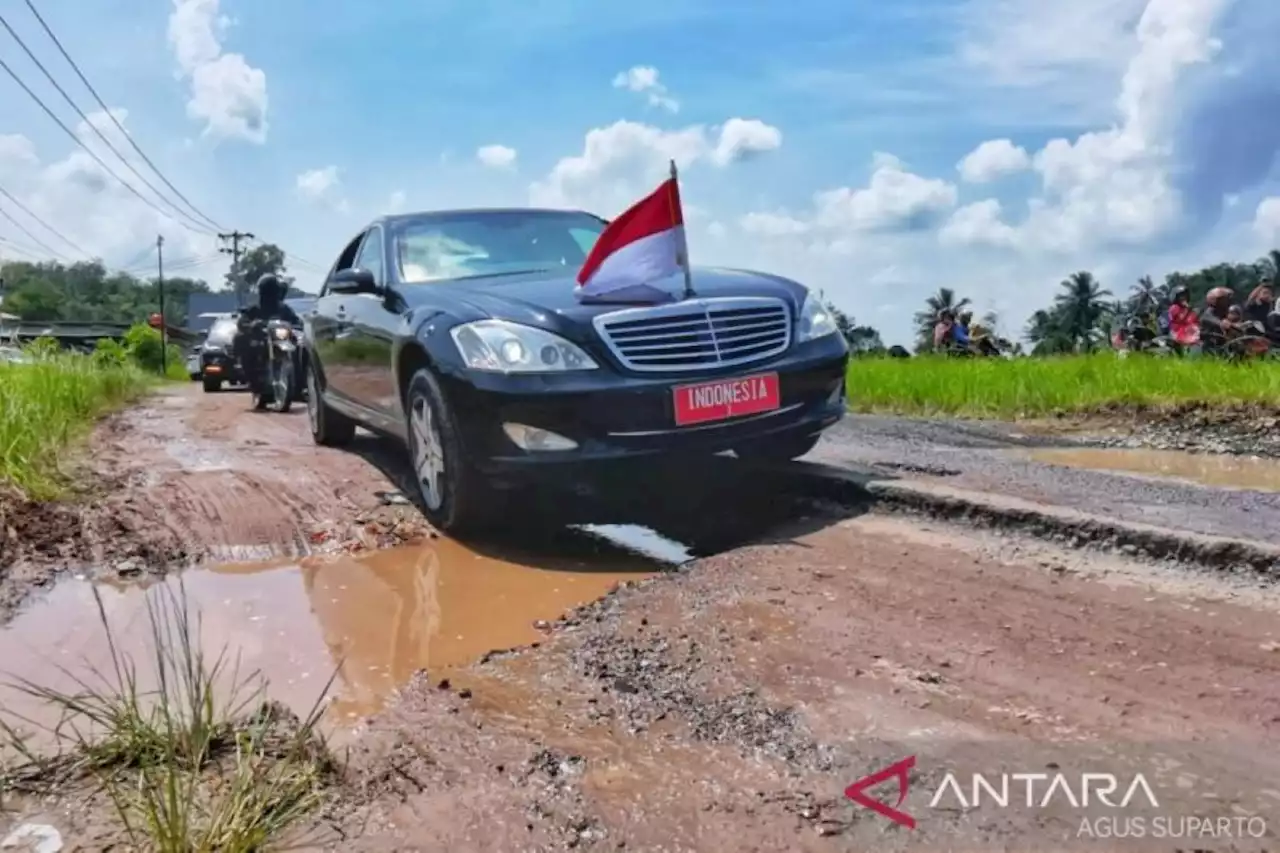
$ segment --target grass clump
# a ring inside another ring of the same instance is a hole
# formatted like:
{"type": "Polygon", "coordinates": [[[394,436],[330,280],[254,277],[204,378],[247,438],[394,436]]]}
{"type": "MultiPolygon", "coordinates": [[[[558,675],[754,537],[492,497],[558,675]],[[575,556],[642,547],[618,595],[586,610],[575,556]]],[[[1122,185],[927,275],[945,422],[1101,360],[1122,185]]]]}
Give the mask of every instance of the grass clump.
{"type": "Polygon", "coordinates": [[[57,712],[57,723],[50,725],[11,713],[1,723],[13,760],[0,777],[0,793],[73,793],[80,782],[106,794],[123,839],[131,848],[173,853],[245,853],[260,850],[320,805],[337,768],[317,731],[322,706],[319,700],[305,720],[265,700],[265,684],[257,673],[242,678],[225,651],[211,659],[201,650],[199,623],[187,611],[185,597],[165,587],[159,603],[148,600],[153,688],[144,688],[135,662],[119,649],[96,591],[99,618],[107,633],[111,665],[84,678],[63,667],[59,670],[77,686],[73,692],[61,692],[24,680],[9,686],[57,712]],[[52,755],[38,752],[18,729],[22,724],[52,736],[57,748],[52,755]]]}
{"type": "Polygon", "coordinates": [[[66,491],[67,479],[58,459],[70,443],[83,435],[97,418],[142,396],[158,379],[134,358],[131,350],[114,341],[103,342],[92,355],[60,351],[56,342],[45,338],[25,347],[23,362],[0,361],[0,480],[21,490],[28,497],[40,501],[58,497],[66,491]]]}
{"type": "Polygon", "coordinates": [[[1010,359],[961,359],[925,356],[908,359],[854,359],[848,368],[849,405],[860,411],[904,414],[1012,418],[1088,412],[1119,407],[1154,408],[1177,404],[1199,403],[1224,405],[1280,402],[1280,363],[1265,360],[1240,364],[1212,358],[1118,357],[1110,352],[1093,355],[1010,359]]]}

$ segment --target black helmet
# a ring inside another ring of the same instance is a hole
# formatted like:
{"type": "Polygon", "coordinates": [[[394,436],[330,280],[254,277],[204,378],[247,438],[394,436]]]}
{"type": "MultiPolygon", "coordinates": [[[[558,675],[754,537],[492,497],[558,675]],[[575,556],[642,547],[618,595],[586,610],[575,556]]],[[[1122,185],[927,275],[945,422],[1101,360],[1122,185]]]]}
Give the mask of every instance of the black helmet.
{"type": "Polygon", "coordinates": [[[286,289],[278,276],[272,273],[264,273],[257,282],[257,289],[260,303],[276,303],[282,300],[286,289]]]}

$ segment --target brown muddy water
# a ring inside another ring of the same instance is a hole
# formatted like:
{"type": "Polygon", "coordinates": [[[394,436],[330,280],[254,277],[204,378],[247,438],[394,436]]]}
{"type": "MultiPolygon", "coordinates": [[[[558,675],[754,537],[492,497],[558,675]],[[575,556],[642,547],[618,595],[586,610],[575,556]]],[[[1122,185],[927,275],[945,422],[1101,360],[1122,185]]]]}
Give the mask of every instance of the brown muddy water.
{"type": "Polygon", "coordinates": [[[1093,448],[1055,448],[1030,451],[1025,455],[1038,462],[1076,468],[1120,472],[1152,477],[1176,479],[1213,487],[1271,492],[1280,492],[1280,461],[1220,454],[1201,454],[1172,450],[1093,448]]]}
{"type": "MultiPolygon", "coordinates": [[[[536,546],[475,549],[448,539],[361,555],[314,556],[294,562],[250,563],[187,571],[180,576],[145,584],[116,581],[96,584],[116,647],[135,662],[145,688],[152,682],[154,639],[148,610],[183,597],[190,613],[199,616],[201,647],[211,660],[223,650],[236,659],[241,677],[256,672],[265,680],[267,696],[307,715],[333,676],[326,719],[335,730],[347,729],[383,707],[396,690],[421,669],[438,678],[490,651],[524,645],[541,639],[543,624],[606,594],[623,581],[640,579],[691,559],[682,546],[644,528],[608,525],[567,530],[536,546]]],[[[60,584],[0,630],[0,680],[7,686],[21,679],[61,691],[75,691],[77,678],[112,680],[112,659],[90,581],[73,579],[60,584]]],[[[47,723],[51,712],[9,686],[0,687],[0,708],[47,723]]]]}

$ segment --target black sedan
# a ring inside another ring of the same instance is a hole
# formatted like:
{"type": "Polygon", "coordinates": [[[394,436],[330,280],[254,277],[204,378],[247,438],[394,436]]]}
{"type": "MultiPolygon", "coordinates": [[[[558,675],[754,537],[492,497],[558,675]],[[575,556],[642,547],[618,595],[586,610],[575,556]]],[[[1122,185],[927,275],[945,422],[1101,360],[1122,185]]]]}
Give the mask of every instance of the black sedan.
{"type": "Polygon", "coordinates": [[[347,245],[334,264],[315,304],[304,318],[311,430],[318,444],[345,444],[359,425],[405,442],[426,516],[441,530],[475,529],[503,517],[499,491],[549,478],[564,482],[612,463],[732,450],[743,459],[786,460],[803,456],[844,413],[847,345],[817,296],[795,282],[771,275],[728,269],[694,269],[695,296],[683,299],[681,281],[666,282],[675,299],[656,305],[583,304],[575,296],[575,276],[606,222],[588,213],[526,209],[407,213],[376,220],[347,245]]]}

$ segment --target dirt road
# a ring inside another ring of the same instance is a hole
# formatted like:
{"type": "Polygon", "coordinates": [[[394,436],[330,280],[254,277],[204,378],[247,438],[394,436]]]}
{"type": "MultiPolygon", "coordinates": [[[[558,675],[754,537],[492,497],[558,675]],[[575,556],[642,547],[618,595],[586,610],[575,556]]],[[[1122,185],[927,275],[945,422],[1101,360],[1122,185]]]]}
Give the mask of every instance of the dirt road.
{"type": "MultiPolygon", "coordinates": [[[[243,566],[187,576],[230,625],[219,630],[268,659],[277,631],[305,658],[279,664],[280,673],[310,670],[307,618],[319,626],[318,655],[344,661],[341,686],[350,763],[328,811],[303,833],[313,847],[346,850],[665,850],[1058,849],[1265,849],[1280,828],[1280,590],[1263,577],[1222,577],[881,513],[872,502],[831,501],[829,490],[715,461],[688,481],[597,508],[602,525],[633,517],[683,547],[637,562],[572,534],[525,525],[508,543],[465,546],[429,537],[405,506],[382,506],[398,456],[382,442],[361,438],[351,453],[311,448],[302,416],[253,415],[242,397],[182,392],[130,415],[97,439],[98,462],[123,485],[90,518],[114,518],[152,553],[240,561],[284,556],[270,571],[243,566]],[[1112,773],[1123,791],[1140,774],[1154,795],[1115,809],[1044,794],[1054,776],[1077,796],[1086,773],[1112,773]],[[846,786],[913,755],[916,760],[901,804],[892,777],[868,794],[916,821],[912,830],[846,797],[846,786]],[[1018,784],[1008,805],[972,801],[974,772],[997,785],[1001,774],[1045,774],[1029,807],[1018,784]],[[416,537],[420,543],[369,557],[359,551],[416,537]],[[256,595],[264,602],[241,620],[225,615],[256,595]],[[940,788],[950,771],[963,796],[940,788]]],[[[817,457],[887,474],[904,471],[1071,506],[1096,489],[1090,506],[1213,532],[1269,534],[1277,507],[1271,495],[1047,466],[1019,455],[1036,443],[998,430],[858,419],[820,446],[817,457]]],[[[0,635],[1,650],[52,621],[34,605],[0,635]]],[[[72,838],[83,828],[74,810],[57,808],[47,817],[72,838]]],[[[99,573],[132,584],[131,558],[114,556],[99,573]]],[[[65,635],[45,628],[39,643],[66,645],[65,635]]]]}

